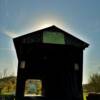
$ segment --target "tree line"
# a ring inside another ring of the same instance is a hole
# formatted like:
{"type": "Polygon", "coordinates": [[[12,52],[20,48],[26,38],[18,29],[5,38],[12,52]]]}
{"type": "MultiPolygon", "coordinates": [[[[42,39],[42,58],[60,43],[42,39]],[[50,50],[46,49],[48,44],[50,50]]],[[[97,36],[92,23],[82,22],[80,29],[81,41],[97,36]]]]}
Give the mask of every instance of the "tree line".
{"type": "Polygon", "coordinates": [[[84,87],[84,91],[85,90],[89,92],[93,92],[100,93],[100,74],[98,73],[94,73],[96,74],[93,74],[90,76],[88,84],[84,85],[83,89],[84,87]]]}

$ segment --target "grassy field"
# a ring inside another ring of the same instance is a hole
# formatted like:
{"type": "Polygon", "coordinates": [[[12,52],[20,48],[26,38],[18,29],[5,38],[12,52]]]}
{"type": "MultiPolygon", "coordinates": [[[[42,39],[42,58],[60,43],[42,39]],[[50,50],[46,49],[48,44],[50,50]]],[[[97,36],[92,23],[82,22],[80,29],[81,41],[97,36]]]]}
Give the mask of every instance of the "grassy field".
{"type": "Polygon", "coordinates": [[[89,93],[83,93],[84,100],[87,100],[86,97],[88,94],[89,93]]]}

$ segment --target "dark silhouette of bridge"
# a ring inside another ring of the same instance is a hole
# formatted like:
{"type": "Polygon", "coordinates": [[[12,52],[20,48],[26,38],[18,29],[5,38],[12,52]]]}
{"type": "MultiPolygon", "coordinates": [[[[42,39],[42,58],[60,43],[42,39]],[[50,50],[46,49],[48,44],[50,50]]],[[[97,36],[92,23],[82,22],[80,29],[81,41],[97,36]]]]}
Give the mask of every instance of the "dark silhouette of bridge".
{"type": "Polygon", "coordinates": [[[87,46],[88,48],[88,44],[81,40],[73,36],[69,33],[55,26],[51,26],[44,29],[43,29],[27,34],[13,39],[14,41],[15,46],[17,54],[18,60],[18,67],[16,95],[16,100],[83,100],[82,82],[83,64],[83,51],[87,46]],[[38,97],[39,96],[31,97],[25,97],[24,95],[25,87],[25,83],[27,79],[37,79],[41,80],[42,84],[42,96],[38,97]]]}

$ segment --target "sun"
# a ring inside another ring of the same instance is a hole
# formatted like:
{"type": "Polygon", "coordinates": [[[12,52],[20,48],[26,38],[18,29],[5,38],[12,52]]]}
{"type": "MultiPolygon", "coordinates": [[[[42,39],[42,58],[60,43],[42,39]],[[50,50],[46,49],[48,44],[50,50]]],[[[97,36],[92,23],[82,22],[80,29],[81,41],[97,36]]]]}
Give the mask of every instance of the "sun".
{"type": "Polygon", "coordinates": [[[38,23],[38,28],[40,28],[40,29],[48,27],[54,25],[61,27],[62,27],[61,24],[62,26],[61,22],[54,20],[45,20],[38,23]]]}
{"type": "Polygon", "coordinates": [[[44,16],[46,17],[43,17],[39,18],[41,17],[37,18],[37,19],[35,23],[34,22],[34,27],[38,29],[42,29],[53,25],[60,27],[62,27],[63,29],[64,23],[60,18],[53,16],[44,16]]]}
{"type": "Polygon", "coordinates": [[[44,23],[39,26],[40,28],[44,28],[54,25],[53,23],[47,22],[48,23],[44,23]]]}

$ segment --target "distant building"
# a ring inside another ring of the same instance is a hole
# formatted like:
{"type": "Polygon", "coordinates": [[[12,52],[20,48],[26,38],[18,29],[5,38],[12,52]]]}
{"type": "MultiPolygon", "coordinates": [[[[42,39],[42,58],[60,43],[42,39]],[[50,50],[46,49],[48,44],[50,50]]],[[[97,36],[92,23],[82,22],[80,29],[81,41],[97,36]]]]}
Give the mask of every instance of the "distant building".
{"type": "Polygon", "coordinates": [[[83,63],[83,51],[87,46],[88,48],[88,44],[81,40],[75,37],[61,29],[55,26],[51,26],[25,35],[15,38],[14,37],[14,42],[17,54],[18,60],[18,73],[17,80],[16,99],[19,100],[23,100],[27,97],[24,97],[25,86],[25,82],[29,79],[41,80],[42,84],[42,96],[40,97],[36,97],[37,99],[35,100],[40,100],[40,98],[47,100],[47,99],[54,100],[81,100],[83,99],[82,90],[82,83],[83,63]]]}

